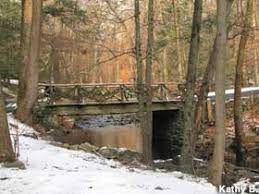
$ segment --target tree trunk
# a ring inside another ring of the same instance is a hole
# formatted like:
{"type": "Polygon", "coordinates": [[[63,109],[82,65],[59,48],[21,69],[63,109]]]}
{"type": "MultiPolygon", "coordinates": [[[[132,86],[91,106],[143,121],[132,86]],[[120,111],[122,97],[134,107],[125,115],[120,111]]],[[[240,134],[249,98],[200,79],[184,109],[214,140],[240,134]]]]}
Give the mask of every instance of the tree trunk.
{"type": "Polygon", "coordinates": [[[259,9],[258,11],[259,4],[257,0],[254,0],[254,9],[253,13],[254,15],[253,19],[254,37],[253,41],[254,47],[254,74],[255,78],[254,78],[256,86],[257,85],[259,85],[259,59],[258,55],[259,53],[257,45],[258,43],[259,38],[259,34],[257,28],[257,26],[259,26],[259,9]]]}
{"type": "MultiPolygon", "coordinates": [[[[206,104],[206,100],[209,92],[209,88],[212,83],[215,74],[215,70],[216,52],[217,54],[219,48],[218,47],[219,45],[218,38],[217,35],[214,41],[213,48],[210,55],[209,61],[206,68],[203,78],[202,85],[200,88],[198,96],[198,101],[196,105],[195,112],[195,123],[193,131],[194,135],[193,136],[194,139],[192,140],[194,149],[195,149],[196,145],[197,138],[198,136],[202,118],[202,116],[204,112],[204,108],[206,104]]],[[[227,3],[227,17],[230,14],[232,5],[233,4],[233,0],[228,0],[227,3]]],[[[228,21],[228,17],[227,18],[228,21]]]]}
{"type": "Polygon", "coordinates": [[[172,0],[173,9],[174,25],[174,29],[176,36],[176,44],[177,60],[177,67],[179,75],[179,79],[181,83],[184,79],[185,74],[184,67],[184,62],[181,50],[180,35],[179,23],[178,21],[179,17],[177,13],[177,7],[176,3],[178,3],[174,0],[172,0]]]}
{"type": "Polygon", "coordinates": [[[248,0],[247,3],[247,7],[244,24],[239,45],[238,55],[236,68],[235,83],[234,105],[234,114],[235,130],[236,152],[236,165],[240,166],[244,166],[245,164],[245,156],[244,149],[242,145],[243,126],[242,121],[243,113],[242,106],[241,91],[243,84],[243,72],[244,68],[245,52],[246,45],[249,38],[250,31],[252,31],[252,27],[253,5],[253,0],[248,0]]]}
{"type": "Polygon", "coordinates": [[[32,0],[22,0],[22,8],[21,25],[21,34],[20,41],[22,52],[23,53],[26,47],[27,44],[28,46],[29,39],[29,35],[31,22],[32,16],[32,0]]]}
{"type": "Polygon", "coordinates": [[[137,70],[137,84],[138,98],[138,102],[139,110],[138,115],[140,122],[140,129],[142,132],[143,134],[144,128],[144,117],[145,113],[144,106],[144,93],[143,74],[143,66],[141,50],[141,33],[140,28],[141,30],[140,23],[140,5],[139,0],[135,0],[135,54],[137,70]]]}
{"type": "Polygon", "coordinates": [[[26,80],[26,66],[25,64],[28,60],[28,55],[27,53],[29,48],[30,40],[30,34],[32,18],[32,0],[22,0],[22,15],[21,19],[20,44],[20,53],[23,59],[19,67],[19,89],[17,101],[18,107],[22,102],[21,103],[22,99],[24,99],[25,96],[24,96],[26,88],[25,82],[20,80],[26,80]]]}
{"type": "Polygon", "coordinates": [[[148,165],[152,165],[153,161],[152,152],[152,115],[152,90],[151,86],[152,80],[152,70],[153,54],[154,34],[154,4],[153,0],[149,0],[148,3],[148,27],[147,32],[148,36],[147,41],[146,65],[146,75],[145,79],[146,83],[146,88],[147,92],[145,96],[146,106],[145,124],[143,134],[143,162],[148,165]]]}
{"type": "Polygon", "coordinates": [[[210,55],[209,61],[206,68],[203,78],[202,85],[200,88],[198,97],[198,101],[196,105],[195,112],[195,123],[193,131],[195,133],[193,137],[196,139],[193,139],[194,144],[196,144],[197,137],[201,122],[203,113],[207,98],[209,90],[209,86],[211,85],[214,75],[215,69],[215,57],[217,56],[214,54],[218,52],[218,41],[216,36],[214,43],[213,48],[213,49],[210,55]]]}
{"type": "Polygon", "coordinates": [[[181,165],[184,172],[191,173],[193,170],[193,164],[192,166],[193,158],[193,149],[191,139],[192,141],[192,132],[194,121],[194,101],[195,103],[194,97],[196,78],[196,70],[199,59],[200,35],[200,31],[202,16],[202,6],[203,0],[195,0],[195,4],[194,8],[193,19],[190,50],[189,56],[187,76],[186,87],[187,90],[185,98],[184,111],[184,138],[182,150],[182,154],[181,165]]]}
{"type": "Polygon", "coordinates": [[[19,81],[18,102],[18,106],[16,114],[17,118],[26,123],[32,123],[32,113],[35,102],[36,103],[38,91],[39,68],[39,64],[38,63],[40,47],[41,31],[41,16],[42,0],[34,0],[32,6],[32,16],[33,14],[31,27],[30,42],[29,47],[27,55],[28,55],[23,68],[22,74],[19,81]]]}
{"type": "Polygon", "coordinates": [[[12,145],[10,135],[8,126],[7,117],[5,109],[4,100],[2,92],[1,81],[0,83],[0,163],[3,162],[12,162],[15,160],[15,156],[12,145]]]}
{"type": "Polygon", "coordinates": [[[227,0],[217,0],[217,30],[218,46],[218,50],[215,54],[215,65],[216,69],[215,74],[216,106],[216,127],[215,142],[213,156],[210,168],[209,181],[216,186],[221,186],[224,161],[225,141],[225,63],[226,53],[227,31],[227,26],[226,22],[227,16],[227,0]]]}
{"type": "Polygon", "coordinates": [[[163,51],[163,58],[161,72],[161,82],[167,83],[168,81],[168,47],[165,47],[163,51]]]}

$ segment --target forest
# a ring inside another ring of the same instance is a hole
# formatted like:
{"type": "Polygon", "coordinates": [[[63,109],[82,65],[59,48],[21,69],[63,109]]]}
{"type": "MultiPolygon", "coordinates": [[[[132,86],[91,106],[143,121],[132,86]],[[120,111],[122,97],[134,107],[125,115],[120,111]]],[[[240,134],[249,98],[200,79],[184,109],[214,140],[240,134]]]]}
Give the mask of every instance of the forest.
{"type": "Polygon", "coordinates": [[[36,193],[43,194],[79,194],[122,194],[157,193],[174,194],[259,193],[259,0],[0,0],[0,194],[36,193]]]}

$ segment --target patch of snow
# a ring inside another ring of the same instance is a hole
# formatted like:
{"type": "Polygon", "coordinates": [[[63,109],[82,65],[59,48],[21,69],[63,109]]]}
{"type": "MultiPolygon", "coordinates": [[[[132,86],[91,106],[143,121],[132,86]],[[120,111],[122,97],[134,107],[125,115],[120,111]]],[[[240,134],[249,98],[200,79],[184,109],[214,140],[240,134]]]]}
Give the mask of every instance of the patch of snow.
{"type": "Polygon", "coordinates": [[[10,84],[17,85],[19,84],[19,80],[15,79],[10,79],[10,84]]]}
{"type": "Polygon", "coordinates": [[[19,135],[32,134],[38,134],[34,129],[20,122],[16,119],[14,118],[12,114],[8,114],[8,120],[9,126],[11,133],[17,133],[17,131],[19,135]]]}
{"type": "Polygon", "coordinates": [[[16,108],[17,106],[17,104],[15,103],[10,103],[6,105],[6,108],[16,108]]]}
{"type": "MultiPolygon", "coordinates": [[[[3,194],[88,194],[175,194],[217,194],[216,189],[204,179],[199,179],[185,175],[180,172],[167,173],[139,170],[130,170],[116,161],[103,158],[90,153],[86,153],[81,151],[74,151],[52,146],[47,141],[33,139],[28,137],[21,136],[20,139],[20,160],[24,162],[27,169],[23,170],[0,168],[0,193],[3,194]]],[[[34,130],[18,122],[9,115],[9,122],[13,124],[18,124],[19,128],[27,133],[34,130]]]]}
{"type": "Polygon", "coordinates": [[[153,161],[155,162],[153,163],[161,163],[170,162],[174,160],[172,159],[168,159],[164,160],[158,159],[153,161]]]}

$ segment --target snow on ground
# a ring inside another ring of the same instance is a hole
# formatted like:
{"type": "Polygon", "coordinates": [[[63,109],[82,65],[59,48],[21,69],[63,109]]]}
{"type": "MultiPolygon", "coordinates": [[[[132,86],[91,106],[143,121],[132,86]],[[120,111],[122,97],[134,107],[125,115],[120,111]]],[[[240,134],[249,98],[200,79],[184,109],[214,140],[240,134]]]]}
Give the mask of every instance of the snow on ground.
{"type": "MultiPolygon", "coordinates": [[[[115,161],[102,158],[93,154],[80,151],[74,151],[52,146],[48,142],[27,137],[21,136],[20,139],[21,148],[20,146],[21,155],[20,159],[25,163],[27,170],[21,170],[0,168],[0,194],[152,194],[216,194],[217,192],[213,186],[202,179],[197,179],[182,175],[180,172],[166,173],[151,171],[145,171],[137,169],[130,170],[115,161]],[[176,178],[178,177],[185,177],[183,178],[176,178]]],[[[19,123],[19,127],[23,127],[23,131],[27,128],[19,123]]],[[[9,123],[16,121],[9,117],[9,123]]]]}
{"type": "Polygon", "coordinates": [[[15,79],[10,79],[10,84],[17,85],[19,84],[19,80],[15,79]]]}

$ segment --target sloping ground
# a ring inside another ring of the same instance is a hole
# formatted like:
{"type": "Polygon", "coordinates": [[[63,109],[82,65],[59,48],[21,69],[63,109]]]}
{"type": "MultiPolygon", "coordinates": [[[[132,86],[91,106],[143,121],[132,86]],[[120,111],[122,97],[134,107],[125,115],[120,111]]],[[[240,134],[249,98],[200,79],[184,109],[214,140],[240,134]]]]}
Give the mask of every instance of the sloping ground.
{"type": "MultiPolygon", "coordinates": [[[[258,161],[259,153],[259,107],[255,106],[252,110],[246,111],[244,112],[243,117],[243,132],[242,139],[243,145],[246,150],[247,159],[251,158],[253,156],[255,159],[254,163],[258,163],[251,166],[253,168],[258,168],[259,164],[259,159],[258,161]]],[[[215,126],[209,126],[203,134],[203,138],[201,148],[202,155],[204,155],[205,154],[202,152],[207,152],[208,155],[212,154],[212,147],[210,147],[212,145],[213,140],[215,132],[215,126]]],[[[226,150],[229,152],[233,152],[234,154],[234,145],[235,132],[234,119],[232,118],[228,118],[225,122],[226,127],[227,143],[226,141],[227,146],[226,150]]]]}
{"type": "MultiPolygon", "coordinates": [[[[204,180],[192,178],[182,174],[180,172],[168,173],[149,171],[145,171],[137,169],[129,169],[112,160],[108,160],[92,154],[79,151],[74,151],[52,146],[45,141],[33,139],[29,137],[20,136],[20,146],[21,155],[20,159],[25,163],[27,170],[21,170],[0,168],[0,193],[3,194],[88,194],[163,194],[216,194],[215,188],[204,180]]],[[[27,129],[24,125],[17,123],[24,134],[27,129]]],[[[13,125],[14,120],[9,118],[13,125]]],[[[32,129],[28,129],[30,133],[32,129]]]]}

